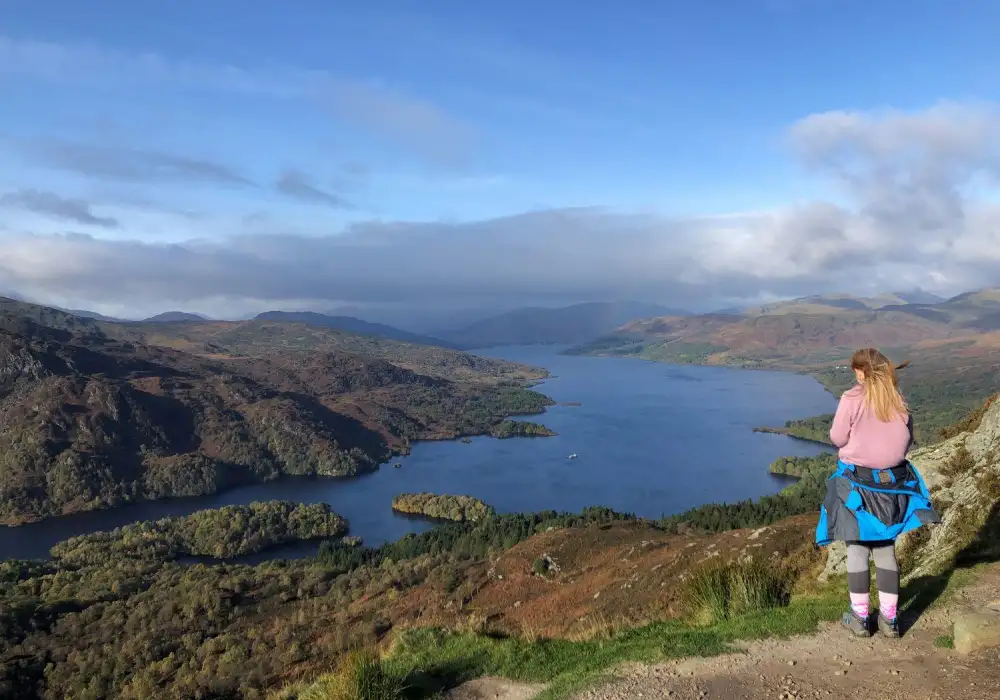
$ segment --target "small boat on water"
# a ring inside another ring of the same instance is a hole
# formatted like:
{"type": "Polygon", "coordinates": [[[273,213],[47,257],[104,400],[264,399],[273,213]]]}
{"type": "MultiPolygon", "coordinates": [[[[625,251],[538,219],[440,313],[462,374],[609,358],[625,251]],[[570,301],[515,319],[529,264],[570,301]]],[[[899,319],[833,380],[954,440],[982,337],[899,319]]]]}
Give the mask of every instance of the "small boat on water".
{"type": "Polygon", "coordinates": [[[394,462],[393,465],[394,468],[398,469],[402,467],[402,464],[399,462],[394,462]]]}
{"type": "Polygon", "coordinates": [[[463,437],[461,440],[462,443],[467,444],[471,444],[472,442],[471,438],[467,437],[463,437]]]}
{"type": "Polygon", "coordinates": [[[579,456],[575,453],[568,455],[568,459],[573,460],[571,459],[575,459],[579,456]]]}

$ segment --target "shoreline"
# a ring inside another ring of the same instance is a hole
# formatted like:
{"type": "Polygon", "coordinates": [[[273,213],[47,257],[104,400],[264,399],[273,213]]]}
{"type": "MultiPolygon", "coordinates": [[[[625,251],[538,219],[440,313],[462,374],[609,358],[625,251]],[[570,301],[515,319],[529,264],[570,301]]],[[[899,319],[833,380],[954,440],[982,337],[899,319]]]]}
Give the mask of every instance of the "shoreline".
{"type": "Polygon", "coordinates": [[[752,432],[766,434],[774,434],[783,435],[792,439],[810,444],[821,445],[833,449],[834,446],[830,443],[822,440],[804,437],[791,433],[788,428],[774,428],[764,426],[751,428],[752,432]]]}

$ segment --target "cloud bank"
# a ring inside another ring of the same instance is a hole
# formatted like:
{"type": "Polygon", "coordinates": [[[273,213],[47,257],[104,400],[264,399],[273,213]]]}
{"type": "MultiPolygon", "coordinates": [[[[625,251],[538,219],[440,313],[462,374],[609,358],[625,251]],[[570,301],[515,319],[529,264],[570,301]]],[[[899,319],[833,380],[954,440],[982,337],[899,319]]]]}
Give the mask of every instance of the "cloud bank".
{"type": "MultiPolygon", "coordinates": [[[[921,111],[827,112],[808,116],[788,128],[789,150],[812,175],[828,180],[837,191],[836,201],[814,201],[771,211],[716,217],[679,219],[594,208],[534,211],[485,221],[457,223],[369,221],[317,236],[287,235],[276,224],[268,233],[164,245],[72,233],[45,235],[0,231],[0,285],[43,301],[99,306],[127,300],[142,308],[197,307],[207,299],[228,299],[235,309],[252,300],[274,307],[309,302],[321,309],[337,302],[464,305],[569,302],[590,299],[639,298],[702,309],[747,300],[836,290],[861,294],[918,287],[946,294],[1000,283],[1000,208],[995,197],[1000,171],[1000,111],[995,105],[942,103],[921,111]]],[[[233,185],[247,184],[239,173],[198,161],[164,155],[108,158],[66,146],[44,153],[52,162],[99,178],[198,179],[233,185]]],[[[13,194],[7,204],[101,227],[118,223],[96,217],[84,203],[35,192],[13,194]]],[[[335,207],[347,206],[339,196],[318,187],[303,172],[287,171],[275,186],[287,195],[335,207]]]]}

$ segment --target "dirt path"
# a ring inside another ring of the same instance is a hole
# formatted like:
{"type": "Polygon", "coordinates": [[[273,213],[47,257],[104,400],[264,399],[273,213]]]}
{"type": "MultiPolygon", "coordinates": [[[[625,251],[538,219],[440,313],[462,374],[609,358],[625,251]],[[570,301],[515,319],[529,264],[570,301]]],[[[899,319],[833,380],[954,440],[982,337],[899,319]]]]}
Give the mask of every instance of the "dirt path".
{"type": "Polygon", "coordinates": [[[782,698],[827,698],[869,700],[996,700],[1000,684],[997,654],[966,659],[933,647],[933,636],[918,633],[897,642],[882,639],[854,640],[832,625],[813,636],[748,645],[744,654],[620,669],[610,683],[578,695],[577,699],[610,700],[641,698],[772,700],[782,698]]]}
{"type": "Polygon", "coordinates": [[[530,700],[542,690],[545,686],[519,683],[497,678],[481,678],[464,684],[450,691],[444,695],[445,700],[530,700]]]}
{"type": "MultiPolygon", "coordinates": [[[[672,700],[802,700],[820,698],[852,700],[997,700],[1000,696],[1000,650],[964,657],[934,646],[935,637],[949,634],[955,614],[968,610],[978,610],[1000,599],[1000,564],[952,597],[949,602],[925,613],[901,640],[890,640],[879,636],[860,640],[851,637],[836,624],[826,624],[816,634],[783,640],[772,640],[745,644],[738,653],[712,658],[682,659],[655,665],[633,664],[617,668],[605,682],[574,696],[573,700],[648,700],[662,698],[672,700]]],[[[495,679],[483,679],[452,690],[451,700],[476,700],[490,698],[501,700],[528,700],[542,688],[495,679]]]]}
{"type": "Polygon", "coordinates": [[[934,646],[934,638],[950,633],[955,614],[968,610],[979,610],[1000,598],[1000,565],[980,576],[975,583],[958,592],[948,603],[924,614],[900,641],[879,637],[854,639],[836,624],[825,624],[817,634],[748,644],[737,654],[705,659],[686,659],[650,666],[634,665],[617,669],[609,682],[577,695],[574,700],[630,700],[637,698],[756,700],[831,698],[850,700],[996,700],[1000,695],[1000,649],[967,657],[934,646]]]}

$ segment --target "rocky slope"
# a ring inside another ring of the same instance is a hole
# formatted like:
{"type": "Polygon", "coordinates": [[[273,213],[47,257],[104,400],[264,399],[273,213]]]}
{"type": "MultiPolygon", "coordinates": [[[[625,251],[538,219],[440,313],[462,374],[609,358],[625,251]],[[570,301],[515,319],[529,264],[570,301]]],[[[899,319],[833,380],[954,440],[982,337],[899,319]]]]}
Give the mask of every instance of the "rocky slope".
{"type": "Polygon", "coordinates": [[[968,562],[989,558],[994,560],[1000,553],[1000,401],[992,400],[970,423],[964,431],[938,444],[916,450],[909,457],[922,473],[942,518],[942,524],[910,534],[901,543],[905,558],[907,580],[939,574],[959,561],[968,562]]]}

